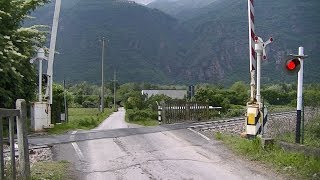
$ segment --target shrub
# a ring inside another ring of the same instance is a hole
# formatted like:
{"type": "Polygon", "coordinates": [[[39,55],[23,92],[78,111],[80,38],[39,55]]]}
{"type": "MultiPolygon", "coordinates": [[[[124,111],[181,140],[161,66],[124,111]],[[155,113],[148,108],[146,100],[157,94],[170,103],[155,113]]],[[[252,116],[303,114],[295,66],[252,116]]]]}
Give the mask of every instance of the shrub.
{"type": "Polygon", "coordinates": [[[128,109],[126,113],[127,119],[129,121],[136,121],[149,119],[153,120],[157,120],[157,112],[153,111],[150,109],[143,110],[133,109],[135,110],[131,109],[128,109]]]}
{"type": "Polygon", "coordinates": [[[78,121],[80,127],[96,127],[99,123],[98,124],[98,119],[93,117],[89,117],[91,118],[80,119],[79,122],[78,121]]]}

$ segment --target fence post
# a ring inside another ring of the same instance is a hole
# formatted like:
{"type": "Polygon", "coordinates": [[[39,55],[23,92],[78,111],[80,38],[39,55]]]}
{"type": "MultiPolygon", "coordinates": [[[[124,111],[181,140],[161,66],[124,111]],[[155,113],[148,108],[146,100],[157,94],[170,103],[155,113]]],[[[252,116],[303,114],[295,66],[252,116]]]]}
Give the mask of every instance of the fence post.
{"type": "Polygon", "coordinates": [[[209,104],[206,104],[206,119],[209,120],[210,119],[210,115],[209,104]]]}
{"type": "Polygon", "coordinates": [[[185,105],[186,109],[186,119],[187,121],[190,120],[190,105],[187,101],[186,103],[186,107],[185,105]]]}
{"type": "Polygon", "coordinates": [[[167,121],[166,116],[166,111],[165,107],[166,107],[165,103],[161,103],[161,109],[162,109],[161,113],[161,117],[162,123],[167,124],[167,122],[166,119],[167,121]]]}
{"type": "Polygon", "coordinates": [[[27,130],[26,119],[27,121],[27,112],[26,101],[22,99],[18,99],[16,102],[16,109],[19,109],[20,111],[20,115],[21,116],[17,117],[17,131],[18,145],[19,151],[20,169],[20,173],[21,177],[23,180],[27,180],[31,179],[30,172],[29,149],[28,151],[28,147],[27,130]]]}
{"type": "Polygon", "coordinates": [[[16,180],[16,168],[15,155],[14,138],[14,117],[9,117],[9,133],[10,149],[11,165],[12,179],[15,180],[16,180]]]}

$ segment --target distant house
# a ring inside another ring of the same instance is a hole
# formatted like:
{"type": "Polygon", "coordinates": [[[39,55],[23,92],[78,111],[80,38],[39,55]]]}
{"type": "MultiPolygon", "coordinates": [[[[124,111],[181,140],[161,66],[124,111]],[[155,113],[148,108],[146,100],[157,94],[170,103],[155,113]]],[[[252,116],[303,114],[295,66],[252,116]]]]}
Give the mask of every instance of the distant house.
{"type": "Polygon", "coordinates": [[[142,90],[142,95],[146,95],[149,99],[152,95],[160,95],[162,94],[174,99],[185,99],[183,98],[187,97],[187,90],[142,90]]]}

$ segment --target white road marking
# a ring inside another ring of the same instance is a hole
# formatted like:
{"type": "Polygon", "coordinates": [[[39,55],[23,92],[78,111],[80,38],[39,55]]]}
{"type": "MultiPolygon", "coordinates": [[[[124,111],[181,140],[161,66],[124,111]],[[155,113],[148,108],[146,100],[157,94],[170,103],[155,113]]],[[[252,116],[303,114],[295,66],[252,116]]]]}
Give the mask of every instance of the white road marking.
{"type": "MultiPolygon", "coordinates": [[[[76,142],[73,142],[71,143],[73,147],[74,148],[77,155],[80,161],[84,161],[84,156],[81,150],[76,142]]],[[[70,137],[71,141],[74,141],[74,137],[77,132],[78,131],[74,131],[72,132],[70,137]]]]}
{"type": "Polygon", "coordinates": [[[210,138],[207,137],[199,132],[196,131],[190,128],[186,128],[189,130],[199,135],[203,138],[207,140],[208,141],[210,141],[210,138]]]}
{"type": "Polygon", "coordinates": [[[77,143],[73,142],[74,143],[71,143],[74,148],[76,153],[78,156],[80,161],[84,161],[84,156],[79,147],[77,143]]]}

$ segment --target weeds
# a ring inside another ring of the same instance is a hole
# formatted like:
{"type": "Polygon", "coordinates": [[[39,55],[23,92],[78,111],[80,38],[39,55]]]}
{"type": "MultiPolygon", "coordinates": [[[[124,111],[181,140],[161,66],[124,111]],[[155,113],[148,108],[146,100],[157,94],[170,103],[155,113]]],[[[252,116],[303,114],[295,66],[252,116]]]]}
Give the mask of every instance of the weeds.
{"type": "Polygon", "coordinates": [[[60,124],[56,124],[54,128],[53,129],[49,129],[49,133],[52,134],[59,134],[64,133],[70,130],[80,129],[84,129],[86,130],[91,129],[96,127],[104,120],[113,112],[113,109],[105,109],[104,113],[99,113],[98,109],[90,108],[70,108],[69,111],[69,122],[67,123],[60,124]]]}
{"type": "Polygon", "coordinates": [[[42,161],[44,162],[39,162],[35,163],[31,169],[31,175],[33,180],[42,180],[46,179],[55,180],[60,180],[69,179],[71,178],[68,172],[70,163],[66,161],[53,162],[55,161],[42,161]]]}
{"type": "Polygon", "coordinates": [[[229,135],[225,135],[220,133],[215,134],[215,136],[218,140],[222,140],[225,144],[238,154],[246,156],[249,160],[256,161],[260,161],[269,164],[277,170],[284,173],[292,175],[300,179],[320,179],[320,157],[307,156],[303,154],[299,153],[294,153],[285,151],[281,148],[275,145],[274,146],[263,149],[260,142],[258,138],[251,140],[241,138],[229,135]]]}

